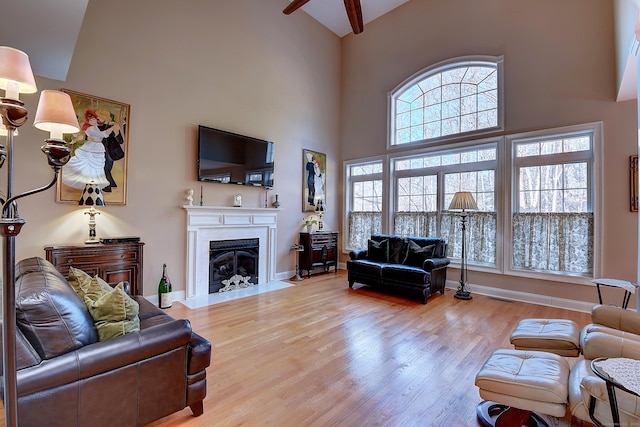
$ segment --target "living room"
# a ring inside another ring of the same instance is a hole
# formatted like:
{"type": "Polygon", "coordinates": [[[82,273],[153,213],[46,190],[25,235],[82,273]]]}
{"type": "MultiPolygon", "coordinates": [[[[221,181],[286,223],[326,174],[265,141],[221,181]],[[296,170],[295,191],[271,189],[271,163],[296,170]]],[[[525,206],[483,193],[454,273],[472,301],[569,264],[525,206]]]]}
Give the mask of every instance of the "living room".
{"type": "MultiPolygon", "coordinates": [[[[198,124],[275,142],[275,187],[267,193],[270,202],[277,193],[281,204],[278,219],[275,274],[280,280],[292,276],[295,264],[290,249],[302,228],[303,149],[326,153],[327,164],[325,229],[340,231],[344,240],[345,180],[343,162],[387,155],[387,94],[414,73],[443,60],[470,55],[504,55],[505,127],[500,136],[594,122],[603,122],[601,205],[598,263],[600,276],[637,282],[638,214],[629,210],[629,157],[637,153],[637,100],[618,101],[615,12],[616,1],[580,0],[531,2],[455,0],[411,0],[366,25],[364,33],[340,38],[305,13],[282,15],[286,0],[255,0],[170,2],[118,0],[103,2],[92,0],[88,4],[66,79],[56,80],[36,76],[39,90],[62,88],[130,105],[127,190],[126,204],[103,206],[97,219],[98,236],[139,236],[144,243],[143,295],[154,298],[163,263],[168,264],[176,300],[185,297],[187,272],[185,190],[195,189],[194,204],[198,205],[201,184],[204,206],[232,206],[234,195],[241,193],[243,207],[264,207],[265,189],[197,182],[196,168],[198,124]]],[[[47,244],[82,243],[87,237],[87,216],[76,205],[57,202],[53,190],[20,201],[20,214],[27,222],[17,241],[17,259],[42,255],[47,244]]],[[[470,265],[471,286],[504,295],[560,306],[572,300],[578,308],[594,302],[595,287],[561,280],[544,280],[477,269],[470,265]]],[[[39,152],[43,134],[29,125],[20,129],[15,151],[16,167],[15,186],[18,192],[41,185],[51,177],[39,152]],[[34,168],[31,158],[43,164],[34,168]]],[[[37,96],[22,96],[29,112],[36,112],[37,96]]],[[[456,262],[449,269],[449,287],[455,287],[456,262]]],[[[341,265],[349,258],[344,243],[340,255],[341,265]]]]}

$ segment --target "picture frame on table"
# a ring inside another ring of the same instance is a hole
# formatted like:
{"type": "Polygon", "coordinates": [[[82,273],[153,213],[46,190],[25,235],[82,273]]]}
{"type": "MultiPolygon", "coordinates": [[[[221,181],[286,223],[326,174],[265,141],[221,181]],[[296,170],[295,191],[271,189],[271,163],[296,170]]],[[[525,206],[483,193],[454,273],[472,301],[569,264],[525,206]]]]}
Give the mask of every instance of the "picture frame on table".
{"type": "Polygon", "coordinates": [[[129,145],[128,130],[130,115],[130,105],[124,103],[66,89],[60,89],[70,96],[81,130],[75,134],[64,134],[65,141],[71,145],[72,149],[71,159],[61,170],[58,180],[56,202],[61,203],[78,203],[85,185],[92,182],[101,188],[105,205],[126,205],[127,193],[128,158],[129,145]]]}
{"type": "Polygon", "coordinates": [[[315,212],[318,201],[326,202],[326,154],[311,150],[303,149],[303,160],[302,164],[303,176],[303,189],[302,212],[315,212]]]}

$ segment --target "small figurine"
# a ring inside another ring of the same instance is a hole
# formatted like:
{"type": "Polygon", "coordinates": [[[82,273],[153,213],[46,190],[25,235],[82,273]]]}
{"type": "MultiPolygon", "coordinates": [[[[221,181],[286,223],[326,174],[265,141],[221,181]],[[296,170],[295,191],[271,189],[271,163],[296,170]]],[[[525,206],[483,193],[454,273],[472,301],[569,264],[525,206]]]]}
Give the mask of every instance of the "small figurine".
{"type": "Polygon", "coordinates": [[[194,191],[193,189],[190,189],[186,190],[186,198],[188,206],[193,206],[193,197],[194,191]]]}

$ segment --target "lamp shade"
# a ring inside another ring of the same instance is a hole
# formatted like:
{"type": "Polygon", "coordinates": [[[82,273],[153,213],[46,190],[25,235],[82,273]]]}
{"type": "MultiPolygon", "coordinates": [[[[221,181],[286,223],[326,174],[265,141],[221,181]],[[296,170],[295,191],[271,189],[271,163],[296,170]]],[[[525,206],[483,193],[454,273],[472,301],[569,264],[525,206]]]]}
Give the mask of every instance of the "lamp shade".
{"type": "Polygon", "coordinates": [[[37,88],[28,57],[24,52],[7,46],[0,46],[0,89],[5,89],[7,98],[18,99],[19,93],[35,93],[37,88]]]}
{"type": "Polygon", "coordinates": [[[477,210],[478,208],[475,200],[470,192],[456,192],[454,195],[449,207],[449,210],[463,210],[461,211],[470,210],[477,210]]]}
{"type": "Polygon", "coordinates": [[[316,212],[325,214],[324,213],[326,212],[325,206],[322,200],[318,200],[315,210],[316,212]]]}
{"type": "Polygon", "coordinates": [[[81,197],[79,201],[79,205],[84,206],[104,206],[104,200],[102,194],[102,192],[95,183],[91,182],[86,184],[81,197]]]}
{"type": "Polygon", "coordinates": [[[55,90],[43,90],[41,93],[34,121],[34,126],[39,129],[50,132],[52,138],[62,139],[62,133],[77,133],[80,129],[79,124],[69,94],[55,90]]]}

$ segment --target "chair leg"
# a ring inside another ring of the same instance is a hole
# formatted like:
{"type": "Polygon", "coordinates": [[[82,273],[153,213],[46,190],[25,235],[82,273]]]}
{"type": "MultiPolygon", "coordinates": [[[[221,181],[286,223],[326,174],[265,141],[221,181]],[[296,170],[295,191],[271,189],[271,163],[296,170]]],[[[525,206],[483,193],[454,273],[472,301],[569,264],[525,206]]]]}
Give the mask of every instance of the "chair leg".
{"type": "Polygon", "coordinates": [[[477,417],[484,427],[510,427],[519,426],[542,427],[549,427],[546,421],[536,414],[532,412],[489,401],[483,401],[477,407],[477,417]]]}
{"type": "Polygon", "coordinates": [[[203,414],[203,400],[196,402],[191,405],[190,406],[191,409],[194,416],[195,417],[197,417],[203,414]]]}

